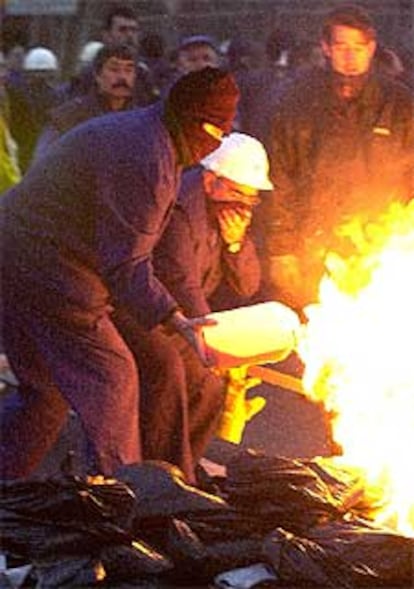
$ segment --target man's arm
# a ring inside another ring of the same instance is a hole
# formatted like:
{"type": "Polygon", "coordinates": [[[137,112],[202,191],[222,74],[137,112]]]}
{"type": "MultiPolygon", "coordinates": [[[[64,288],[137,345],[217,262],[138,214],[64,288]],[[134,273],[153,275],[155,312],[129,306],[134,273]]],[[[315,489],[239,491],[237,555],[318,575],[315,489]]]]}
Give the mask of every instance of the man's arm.
{"type": "Polygon", "coordinates": [[[155,251],[154,258],[155,273],[173,295],[186,314],[192,317],[200,316],[210,312],[210,308],[207,302],[203,289],[196,249],[189,221],[186,213],[181,207],[176,206],[169,223],[155,251]]]}

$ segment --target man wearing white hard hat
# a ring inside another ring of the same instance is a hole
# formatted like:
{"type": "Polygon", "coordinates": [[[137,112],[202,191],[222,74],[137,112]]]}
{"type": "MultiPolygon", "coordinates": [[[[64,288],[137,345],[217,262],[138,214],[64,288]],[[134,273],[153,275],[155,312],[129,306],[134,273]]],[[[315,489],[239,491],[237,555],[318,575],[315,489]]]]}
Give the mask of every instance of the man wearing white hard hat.
{"type": "MultiPolygon", "coordinates": [[[[165,281],[183,311],[193,318],[220,308],[211,304],[211,298],[221,283],[226,282],[234,296],[249,298],[258,290],[261,276],[259,263],[254,244],[248,232],[252,216],[252,209],[259,201],[258,193],[262,190],[271,190],[272,186],[268,178],[268,159],[264,148],[257,139],[241,133],[232,133],[224,138],[219,148],[183,174],[177,202],[167,225],[153,254],[153,265],[157,278],[165,281]]],[[[178,431],[168,431],[168,427],[177,423],[172,417],[183,413],[183,403],[192,461],[197,464],[215,433],[223,407],[225,386],[223,379],[213,372],[204,368],[196,354],[182,344],[181,338],[172,333],[166,335],[154,329],[142,336],[140,327],[133,318],[122,316],[122,334],[137,359],[140,370],[140,426],[147,459],[167,454],[162,448],[167,440],[177,439],[178,431]],[[186,395],[184,399],[180,390],[185,390],[186,395]]],[[[212,135],[220,130],[213,125],[207,128],[212,135]]],[[[240,298],[236,304],[243,304],[240,298]]]]}
{"type": "Polygon", "coordinates": [[[259,191],[271,190],[273,186],[268,177],[268,158],[263,145],[256,139],[246,134],[234,132],[224,139],[220,147],[202,160],[201,165],[186,172],[182,179],[180,192],[172,218],[156,250],[155,265],[157,275],[166,282],[182,307],[192,316],[203,315],[211,311],[211,299],[220,287],[228,288],[240,304],[247,302],[259,289],[261,275],[259,262],[254,243],[249,233],[254,207],[260,202],[259,191]]]}
{"type": "Polygon", "coordinates": [[[60,73],[60,66],[58,58],[53,51],[46,47],[39,46],[31,48],[26,54],[23,65],[23,76],[22,85],[9,87],[10,103],[10,130],[18,145],[19,151],[19,163],[23,174],[27,171],[31,163],[36,143],[41,132],[48,119],[48,114],[51,109],[57,106],[59,99],[57,89],[60,73]]]}

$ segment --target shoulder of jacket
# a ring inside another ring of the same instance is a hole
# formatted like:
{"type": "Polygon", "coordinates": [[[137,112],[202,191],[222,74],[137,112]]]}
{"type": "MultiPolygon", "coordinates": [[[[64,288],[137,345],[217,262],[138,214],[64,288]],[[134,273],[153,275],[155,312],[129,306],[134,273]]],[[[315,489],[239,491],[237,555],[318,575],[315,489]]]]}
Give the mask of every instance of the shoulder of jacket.
{"type": "Polygon", "coordinates": [[[323,97],[323,93],[326,91],[327,85],[327,78],[325,72],[319,68],[315,68],[309,71],[302,72],[297,75],[293,74],[291,79],[286,81],[286,85],[283,94],[283,101],[287,103],[290,101],[296,103],[308,103],[310,99],[323,97]]]}
{"type": "Polygon", "coordinates": [[[61,127],[66,128],[67,125],[73,125],[86,119],[99,114],[97,110],[95,101],[90,96],[86,95],[77,97],[58,106],[50,112],[50,123],[59,128],[61,127]]]}
{"type": "Polygon", "coordinates": [[[191,217],[198,211],[202,210],[205,199],[202,177],[202,170],[200,166],[194,166],[196,167],[185,170],[182,175],[180,188],[176,204],[191,217]]]}
{"type": "Polygon", "coordinates": [[[414,109],[414,94],[407,85],[386,75],[379,74],[374,77],[374,82],[380,99],[386,103],[391,105],[395,105],[404,109],[407,108],[414,109]]]}

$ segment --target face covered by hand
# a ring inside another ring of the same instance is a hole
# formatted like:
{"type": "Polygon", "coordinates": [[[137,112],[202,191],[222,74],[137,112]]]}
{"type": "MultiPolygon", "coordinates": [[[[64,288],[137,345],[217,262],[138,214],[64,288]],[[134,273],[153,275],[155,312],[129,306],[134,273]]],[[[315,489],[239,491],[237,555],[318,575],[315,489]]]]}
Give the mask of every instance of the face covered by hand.
{"type": "Polygon", "coordinates": [[[186,166],[196,164],[205,156],[219,147],[223,135],[230,133],[236,112],[239,95],[239,91],[233,76],[228,72],[217,68],[207,67],[202,70],[190,73],[180,78],[172,88],[166,100],[164,120],[171,134],[179,152],[181,163],[186,166]]]}
{"type": "Polygon", "coordinates": [[[205,171],[203,175],[203,180],[204,186],[208,200],[207,203],[212,216],[217,221],[222,239],[227,244],[243,241],[246,232],[252,221],[253,209],[260,201],[257,189],[235,183],[229,179],[221,177],[209,171],[205,171]]]}

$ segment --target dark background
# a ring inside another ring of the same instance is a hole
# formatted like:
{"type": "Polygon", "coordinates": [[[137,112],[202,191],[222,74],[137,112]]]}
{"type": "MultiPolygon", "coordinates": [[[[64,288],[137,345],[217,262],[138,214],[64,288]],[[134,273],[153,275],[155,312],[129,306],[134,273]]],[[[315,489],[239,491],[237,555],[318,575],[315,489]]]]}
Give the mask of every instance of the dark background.
{"type": "MultiPolygon", "coordinates": [[[[272,29],[277,28],[292,32],[298,42],[317,38],[322,14],[344,0],[130,0],[129,4],[134,7],[141,23],[142,34],[157,33],[163,37],[167,50],[173,48],[181,37],[188,34],[207,33],[213,35],[219,43],[239,35],[253,41],[263,42],[272,29]]],[[[17,43],[27,46],[46,45],[58,55],[62,64],[64,75],[72,70],[79,50],[85,42],[95,39],[99,40],[102,18],[111,0],[0,0],[2,8],[3,49],[7,49],[17,43]]],[[[358,4],[368,9],[376,22],[382,42],[404,52],[413,50],[414,0],[358,0],[358,4]]]]}

